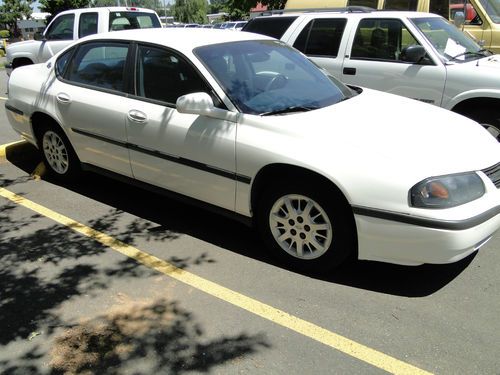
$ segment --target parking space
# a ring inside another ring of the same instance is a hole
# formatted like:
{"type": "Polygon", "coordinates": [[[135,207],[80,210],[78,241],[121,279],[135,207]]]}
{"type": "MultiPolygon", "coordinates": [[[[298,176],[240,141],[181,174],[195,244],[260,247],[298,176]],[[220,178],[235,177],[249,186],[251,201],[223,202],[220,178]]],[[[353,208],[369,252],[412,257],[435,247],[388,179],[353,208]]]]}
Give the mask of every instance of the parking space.
{"type": "Polygon", "coordinates": [[[19,139],[7,124],[2,104],[0,116],[0,140],[2,145],[11,144],[0,151],[0,294],[0,371],[7,373],[48,373],[89,371],[96,374],[111,368],[114,373],[207,373],[223,374],[246,373],[278,374],[327,373],[404,373],[433,372],[442,374],[473,373],[496,374],[500,366],[498,355],[500,295],[500,233],[496,235],[478,254],[452,265],[407,267],[370,262],[356,262],[323,277],[294,272],[272,260],[253,231],[247,227],[211,213],[93,174],[86,174],[82,180],[71,184],[54,181],[45,175],[36,150],[25,142],[9,144],[19,139]]]}

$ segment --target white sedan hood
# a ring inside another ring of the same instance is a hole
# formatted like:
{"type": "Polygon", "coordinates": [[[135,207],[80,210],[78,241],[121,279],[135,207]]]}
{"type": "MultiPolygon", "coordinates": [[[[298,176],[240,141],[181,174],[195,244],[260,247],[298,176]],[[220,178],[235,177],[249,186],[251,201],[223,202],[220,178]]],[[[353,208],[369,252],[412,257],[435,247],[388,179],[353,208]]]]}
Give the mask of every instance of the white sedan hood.
{"type": "Polygon", "coordinates": [[[372,162],[383,168],[379,163],[387,163],[389,169],[412,170],[412,174],[421,174],[425,177],[483,169],[500,162],[500,144],[481,126],[468,118],[434,106],[398,96],[372,90],[364,89],[363,93],[345,101],[319,110],[282,116],[272,116],[273,125],[282,127],[282,131],[297,133],[311,147],[310,152],[336,157],[363,158],[365,163],[372,162]]]}

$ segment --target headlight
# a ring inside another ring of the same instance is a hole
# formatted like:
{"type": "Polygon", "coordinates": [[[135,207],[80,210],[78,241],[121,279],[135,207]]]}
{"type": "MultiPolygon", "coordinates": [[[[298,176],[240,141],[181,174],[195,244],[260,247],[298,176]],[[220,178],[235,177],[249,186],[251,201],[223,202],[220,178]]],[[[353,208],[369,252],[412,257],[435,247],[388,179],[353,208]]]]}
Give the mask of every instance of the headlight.
{"type": "Polygon", "coordinates": [[[447,208],[457,206],[477,199],[484,195],[485,191],[484,185],[480,177],[474,172],[459,174],[435,177],[428,178],[415,185],[410,191],[410,202],[412,207],[429,208],[447,208]]]}

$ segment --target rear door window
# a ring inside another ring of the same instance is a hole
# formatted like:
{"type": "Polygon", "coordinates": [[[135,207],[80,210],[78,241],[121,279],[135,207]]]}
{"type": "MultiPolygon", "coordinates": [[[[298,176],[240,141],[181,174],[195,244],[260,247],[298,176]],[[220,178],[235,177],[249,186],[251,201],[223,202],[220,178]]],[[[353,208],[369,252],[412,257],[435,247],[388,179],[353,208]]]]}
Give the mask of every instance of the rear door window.
{"type": "Polygon", "coordinates": [[[97,32],[98,13],[94,12],[90,13],[83,13],[80,15],[79,26],[79,38],[81,38],[89,35],[96,34],[97,32]]]}
{"type": "Polygon", "coordinates": [[[319,18],[311,21],[309,23],[302,31],[299,35],[293,46],[305,54],[313,56],[321,56],[336,57],[338,52],[347,20],[340,18],[329,18],[323,19],[319,18]]]}
{"type": "Polygon", "coordinates": [[[125,64],[129,47],[129,43],[113,42],[94,42],[84,44],[79,47],[72,60],[67,79],[72,82],[104,89],[123,92],[124,90],[125,64]]]}
{"type": "Polygon", "coordinates": [[[291,17],[288,16],[284,17],[271,17],[255,18],[250,21],[244,26],[242,30],[244,31],[256,33],[272,37],[278,39],[280,39],[290,26],[297,18],[297,16],[293,16],[291,17]]]}

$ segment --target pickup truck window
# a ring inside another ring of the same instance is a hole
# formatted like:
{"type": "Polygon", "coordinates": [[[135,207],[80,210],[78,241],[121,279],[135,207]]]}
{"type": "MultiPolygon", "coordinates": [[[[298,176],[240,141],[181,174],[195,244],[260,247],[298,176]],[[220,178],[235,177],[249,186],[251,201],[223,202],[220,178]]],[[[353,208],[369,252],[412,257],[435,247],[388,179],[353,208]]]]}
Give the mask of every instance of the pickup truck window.
{"type": "Polygon", "coordinates": [[[161,26],[155,13],[151,13],[137,12],[110,12],[109,26],[109,30],[113,31],[129,29],[158,28],[162,27],[161,26]]]}
{"type": "Polygon", "coordinates": [[[80,15],[79,26],[79,38],[80,38],[97,33],[98,13],[94,12],[90,12],[92,13],[83,13],[80,15]]]}
{"type": "Polygon", "coordinates": [[[74,20],[75,17],[74,14],[67,14],[55,18],[54,22],[51,24],[45,35],[47,40],[73,40],[74,20]]]}
{"type": "Polygon", "coordinates": [[[293,16],[291,17],[273,17],[255,18],[251,20],[243,27],[242,31],[252,32],[272,37],[278,39],[280,39],[289,27],[297,18],[297,16],[293,16]]]}
{"type": "Polygon", "coordinates": [[[347,20],[340,18],[330,18],[322,19],[318,18],[311,21],[309,23],[301,32],[293,46],[305,54],[313,56],[320,56],[337,57],[338,51],[347,20]]]}
{"type": "Polygon", "coordinates": [[[419,44],[400,20],[396,19],[378,19],[365,19],[361,20],[358,26],[354,40],[351,55],[351,59],[359,59],[378,60],[400,62],[404,62],[401,53],[407,46],[419,44]]]}

